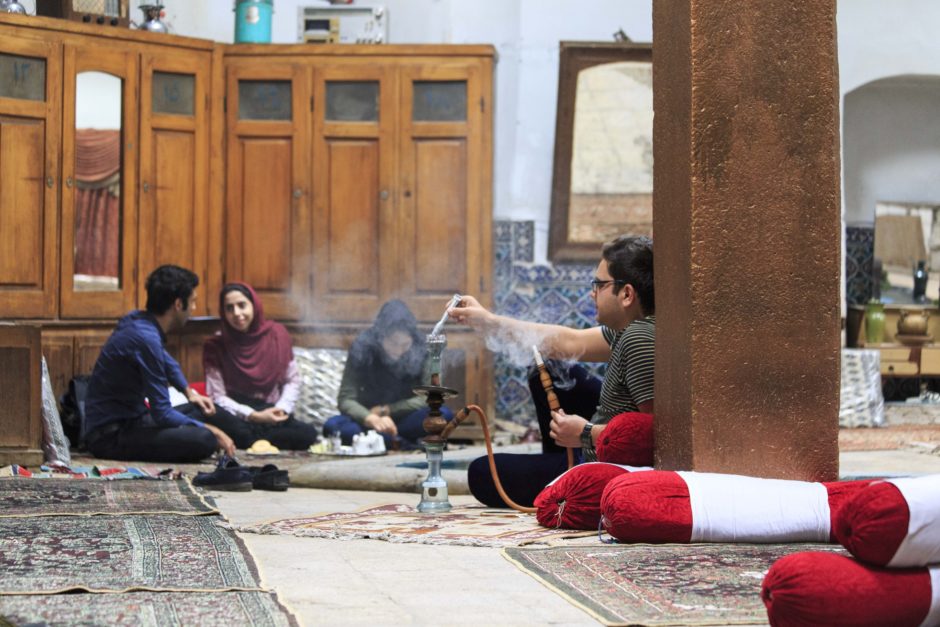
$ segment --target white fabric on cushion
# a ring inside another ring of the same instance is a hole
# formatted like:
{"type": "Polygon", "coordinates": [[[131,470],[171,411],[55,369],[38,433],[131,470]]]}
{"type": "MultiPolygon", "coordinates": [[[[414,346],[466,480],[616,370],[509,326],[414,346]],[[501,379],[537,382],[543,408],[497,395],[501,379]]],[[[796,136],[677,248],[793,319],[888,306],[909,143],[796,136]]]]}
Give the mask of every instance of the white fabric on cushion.
{"type": "Polygon", "coordinates": [[[896,486],[908,504],[910,518],[907,535],[888,564],[889,567],[900,567],[919,566],[925,564],[940,564],[940,475],[932,475],[923,477],[892,479],[888,481],[896,486]]]}
{"type": "Polygon", "coordinates": [[[757,478],[735,475],[688,472],[677,472],[688,485],[693,525],[691,542],[828,542],[830,537],[830,514],[827,489],[822,483],[757,478]]]}

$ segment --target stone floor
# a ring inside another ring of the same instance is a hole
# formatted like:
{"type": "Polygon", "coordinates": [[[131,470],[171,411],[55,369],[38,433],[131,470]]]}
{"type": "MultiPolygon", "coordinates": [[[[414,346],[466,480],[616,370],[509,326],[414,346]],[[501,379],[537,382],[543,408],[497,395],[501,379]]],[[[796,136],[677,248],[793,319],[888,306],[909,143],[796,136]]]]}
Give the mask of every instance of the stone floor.
{"type": "MultiPolygon", "coordinates": [[[[375,540],[334,540],[241,534],[258,562],[266,584],[278,591],[284,601],[295,610],[304,625],[363,624],[400,625],[465,624],[536,625],[597,625],[595,620],[506,561],[495,548],[396,544],[375,540]]],[[[235,524],[328,512],[350,511],[385,503],[417,504],[420,494],[401,492],[379,492],[293,488],[285,493],[213,493],[221,510],[235,524]]],[[[911,447],[893,450],[851,451],[840,454],[841,473],[848,476],[894,475],[940,473],[940,456],[911,447]]],[[[355,475],[384,469],[380,463],[370,467],[360,459],[340,463],[355,475]]],[[[451,496],[454,505],[474,502],[471,496],[451,496]]],[[[461,456],[476,455],[480,450],[466,450],[461,456]]]]}
{"type": "MultiPolygon", "coordinates": [[[[375,540],[335,540],[249,534],[241,534],[259,566],[264,584],[277,591],[283,601],[296,612],[303,625],[478,625],[482,624],[523,625],[545,624],[578,626],[599,624],[591,617],[516,568],[492,548],[398,544],[375,540]]],[[[387,503],[417,504],[423,470],[398,467],[399,463],[421,461],[422,455],[414,453],[359,459],[334,459],[293,456],[242,459],[253,465],[270,461],[290,469],[294,487],[286,492],[209,492],[225,516],[236,525],[319,513],[352,511],[387,503]],[[350,490],[337,487],[353,485],[368,489],[350,490]],[[335,487],[299,487],[303,485],[328,485],[335,487]]],[[[940,442],[940,424],[927,429],[898,425],[889,428],[845,430],[840,434],[840,472],[845,477],[940,473],[940,452],[931,445],[940,442]]],[[[474,503],[472,496],[454,494],[465,490],[458,481],[463,471],[447,471],[454,505],[474,503]]],[[[445,461],[471,458],[483,453],[482,447],[445,451],[445,461]]],[[[511,450],[536,452],[538,445],[515,445],[511,450]]],[[[183,467],[190,472],[210,466],[183,467]]]]}

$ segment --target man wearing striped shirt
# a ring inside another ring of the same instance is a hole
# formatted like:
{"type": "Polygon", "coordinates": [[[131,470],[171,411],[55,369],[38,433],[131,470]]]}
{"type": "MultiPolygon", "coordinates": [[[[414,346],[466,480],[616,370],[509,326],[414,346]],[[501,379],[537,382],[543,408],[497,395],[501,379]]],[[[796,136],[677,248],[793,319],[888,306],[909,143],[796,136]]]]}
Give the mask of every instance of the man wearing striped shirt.
{"type": "MultiPolygon", "coordinates": [[[[655,321],[652,240],[646,237],[622,236],[604,245],[591,287],[599,326],[586,329],[573,329],[557,325],[521,321],[494,314],[484,308],[472,297],[465,296],[459,306],[450,311],[451,317],[504,342],[536,344],[543,355],[552,358],[595,362],[606,361],[608,366],[593,416],[586,417],[563,410],[551,414],[549,425],[542,424],[543,441],[546,430],[553,442],[543,442],[543,455],[498,455],[497,465],[501,481],[509,496],[519,504],[531,505],[540,489],[567,468],[563,447],[581,448],[583,461],[595,460],[594,445],[598,437],[613,416],[630,410],[653,414],[653,376],[655,321]]],[[[486,458],[480,458],[470,465],[469,478],[471,490],[478,499],[490,506],[504,505],[493,484],[486,458]]],[[[573,408],[559,392],[562,407],[573,408]]],[[[586,414],[584,402],[573,405],[586,414]]],[[[543,411],[540,422],[549,422],[547,412],[543,411]]]]}

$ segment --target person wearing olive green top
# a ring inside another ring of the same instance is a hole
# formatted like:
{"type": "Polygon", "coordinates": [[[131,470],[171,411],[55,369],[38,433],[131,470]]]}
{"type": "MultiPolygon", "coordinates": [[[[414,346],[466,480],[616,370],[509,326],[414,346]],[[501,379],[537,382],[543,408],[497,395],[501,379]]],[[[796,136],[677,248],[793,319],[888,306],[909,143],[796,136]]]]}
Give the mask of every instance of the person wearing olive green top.
{"type": "MultiPolygon", "coordinates": [[[[375,430],[383,436],[387,448],[415,448],[425,435],[422,423],[429,411],[424,398],[413,394],[414,387],[428,383],[423,380],[428,353],[424,336],[418,331],[416,317],[401,300],[392,300],[382,306],[373,325],[356,338],[349,350],[336,404],[341,414],[327,420],[323,428],[324,437],[329,437],[338,433],[345,445],[350,445],[354,436],[369,430],[375,430]]],[[[453,413],[448,408],[441,408],[446,420],[453,419],[453,413]]]]}

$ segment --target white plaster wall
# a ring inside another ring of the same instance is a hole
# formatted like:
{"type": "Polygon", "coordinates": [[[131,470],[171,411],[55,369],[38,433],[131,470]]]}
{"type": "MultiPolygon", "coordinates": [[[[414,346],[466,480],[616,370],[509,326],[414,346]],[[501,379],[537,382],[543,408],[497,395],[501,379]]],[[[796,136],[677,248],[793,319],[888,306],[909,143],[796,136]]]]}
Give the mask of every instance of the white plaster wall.
{"type": "Polygon", "coordinates": [[[840,90],[843,95],[868,82],[890,76],[910,74],[937,74],[940,70],[940,3],[935,0],[837,0],[837,21],[839,54],[840,90]]]}
{"type": "Polygon", "coordinates": [[[889,79],[865,85],[846,95],[844,102],[844,176],[845,218],[847,222],[872,222],[875,214],[875,202],[880,201],[940,205],[940,92],[940,76],[917,79],[911,78],[889,79]]]}

